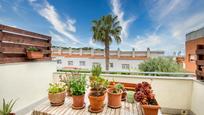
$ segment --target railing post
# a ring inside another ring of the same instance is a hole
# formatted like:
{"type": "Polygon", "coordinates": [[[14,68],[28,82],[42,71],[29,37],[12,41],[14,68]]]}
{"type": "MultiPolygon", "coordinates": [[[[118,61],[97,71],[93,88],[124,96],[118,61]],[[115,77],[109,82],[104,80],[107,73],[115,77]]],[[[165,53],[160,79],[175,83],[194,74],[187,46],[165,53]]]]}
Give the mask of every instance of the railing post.
{"type": "Polygon", "coordinates": [[[83,53],[83,50],[84,49],[80,48],[80,57],[83,53]]]}
{"type": "Polygon", "coordinates": [[[94,56],[94,48],[91,48],[91,56],[94,56]]]}

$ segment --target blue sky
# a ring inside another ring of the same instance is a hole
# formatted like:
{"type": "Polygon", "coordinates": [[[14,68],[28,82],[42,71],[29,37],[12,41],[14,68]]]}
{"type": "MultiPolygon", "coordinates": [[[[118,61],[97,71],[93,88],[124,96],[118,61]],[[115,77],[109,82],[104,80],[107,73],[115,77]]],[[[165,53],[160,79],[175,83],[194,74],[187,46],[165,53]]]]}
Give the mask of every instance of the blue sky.
{"type": "Polygon", "coordinates": [[[120,46],[114,43],[111,45],[111,49],[132,50],[133,47],[136,50],[146,50],[148,47],[153,50],[162,50],[169,54],[180,51],[184,52],[185,44],[185,34],[204,26],[204,1],[202,0],[139,0],[0,0],[0,23],[3,24],[12,26],[52,36],[52,44],[54,45],[70,47],[86,47],[103,48],[103,45],[92,42],[91,22],[95,19],[99,19],[101,16],[109,14],[118,15],[120,23],[123,28],[121,36],[123,40],[120,46]]]}

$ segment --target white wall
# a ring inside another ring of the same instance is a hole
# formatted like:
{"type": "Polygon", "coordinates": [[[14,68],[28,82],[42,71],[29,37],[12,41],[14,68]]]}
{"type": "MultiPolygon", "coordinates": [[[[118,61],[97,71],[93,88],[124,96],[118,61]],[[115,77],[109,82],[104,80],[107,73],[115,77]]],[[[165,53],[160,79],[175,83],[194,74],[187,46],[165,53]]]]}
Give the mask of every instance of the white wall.
{"type": "Polygon", "coordinates": [[[193,84],[193,89],[192,98],[191,107],[191,111],[192,111],[197,115],[204,115],[204,83],[199,81],[194,81],[193,84]]]}
{"type": "Polygon", "coordinates": [[[53,72],[56,72],[56,62],[46,61],[44,62],[29,62],[25,63],[5,64],[0,64],[0,107],[2,104],[2,99],[4,98],[8,100],[13,99],[17,99],[18,97],[18,100],[15,105],[13,110],[16,111],[29,105],[47,96],[47,91],[49,84],[51,81],[53,72]]]}
{"type": "MultiPolygon", "coordinates": [[[[96,63],[100,63],[103,70],[105,70],[105,60],[103,59],[99,59],[83,58],[65,58],[61,56],[62,57],[56,57],[55,60],[60,59],[62,60],[62,64],[57,64],[58,68],[69,67],[68,62],[69,61],[73,61],[73,66],[71,67],[77,67],[85,69],[89,69],[89,71],[92,67],[92,64],[96,62],[96,63]],[[79,63],[81,61],[85,61],[85,66],[80,66],[79,63]]],[[[109,67],[109,70],[112,71],[134,71],[138,70],[138,65],[142,62],[144,61],[142,60],[122,60],[114,59],[110,59],[110,63],[113,63],[113,68],[109,67]],[[122,64],[129,64],[131,69],[127,70],[122,69],[122,64]]]]}

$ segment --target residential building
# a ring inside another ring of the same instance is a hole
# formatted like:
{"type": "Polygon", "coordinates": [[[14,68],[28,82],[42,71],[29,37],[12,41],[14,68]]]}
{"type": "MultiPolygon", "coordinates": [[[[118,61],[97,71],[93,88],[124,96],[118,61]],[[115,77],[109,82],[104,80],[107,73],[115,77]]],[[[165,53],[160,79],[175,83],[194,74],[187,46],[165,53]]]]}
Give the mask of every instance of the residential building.
{"type": "MultiPolygon", "coordinates": [[[[59,69],[63,68],[66,69],[66,68],[71,69],[91,69],[93,65],[97,65],[97,64],[101,65],[102,69],[105,70],[105,54],[104,50],[100,50],[92,49],[88,50],[78,49],[68,48],[70,49],[53,48],[52,51],[52,56],[54,60],[57,60],[59,69]]],[[[163,51],[150,51],[149,47],[147,50],[148,51],[135,51],[134,49],[131,51],[121,51],[120,49],[116,50],[111,50],[110,53],[110,61],[109,70],[112,71],[134,71],[138,70],[138,65],[145,60],[149,59],[151,57],[165,56],[163,51]]]]}
{"type": "Polygon", "coordinates": [[[196,68],[196,62],[197,58],[196,54],[196,50],[199,44],[200,45],[204,45],[204,27],[195,31],[189,32],[191,33],[186,34],[186,43],[185,45],[186,49],[185,47],[186,51],[185,66],[186,71],[191,72],[195,72],[196,68]]]}

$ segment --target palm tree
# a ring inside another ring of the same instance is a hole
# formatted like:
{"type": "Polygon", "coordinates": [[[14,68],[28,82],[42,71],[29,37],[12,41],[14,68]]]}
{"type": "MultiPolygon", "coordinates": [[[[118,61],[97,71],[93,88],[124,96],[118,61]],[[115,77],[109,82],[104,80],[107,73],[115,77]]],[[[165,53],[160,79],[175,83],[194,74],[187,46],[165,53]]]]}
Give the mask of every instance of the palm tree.
{"type": "Polygon", "coordinates": [[[93,38],[91,39],[95,42],[99,42],[103,44],[104,44],[105,48],[105,57],[106,69],[108,72],[109,68],[109,45],[112,43],[113,39],[115,40],[117,44],[121,43],[121,39],[120,34],[121,36],[122,27],[120,25],[120,21],[119,23],[118,18],[117,16],[107,15],[108,16],[103,16],[98,20],[94,20],[93,23],[92,28],[93,34],[93,38]]]}

